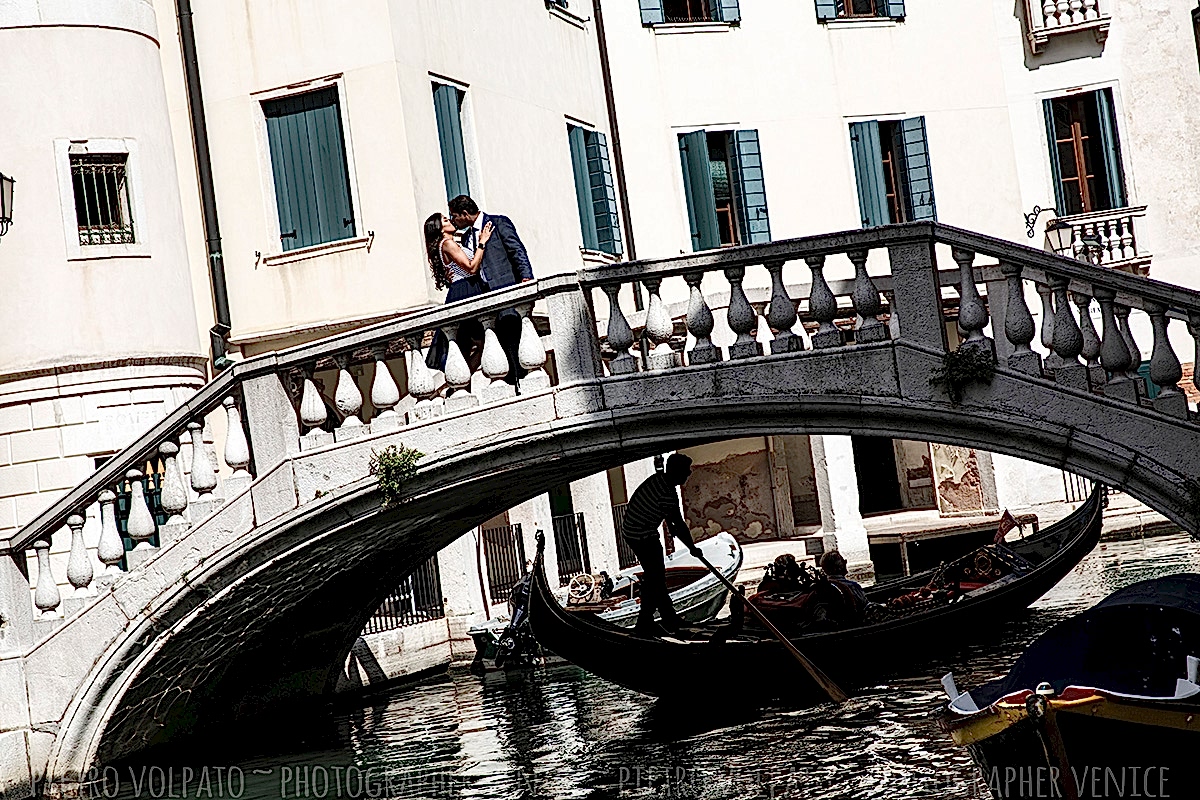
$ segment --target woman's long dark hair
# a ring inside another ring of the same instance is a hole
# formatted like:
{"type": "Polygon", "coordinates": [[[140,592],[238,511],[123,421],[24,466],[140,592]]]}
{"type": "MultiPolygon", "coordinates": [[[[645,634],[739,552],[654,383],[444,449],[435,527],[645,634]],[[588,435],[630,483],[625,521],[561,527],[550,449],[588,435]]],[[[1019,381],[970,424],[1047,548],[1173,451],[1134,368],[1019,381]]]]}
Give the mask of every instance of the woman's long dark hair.
{"type": "Polygon", "coordinates": [[[424,224],[424,233],[427,250],[427,254],[436,288],[440,289],[449,287],[451,282],[448,269],[442,258],[441,242],[443,237],[442,226],[443,215],[439,212],[428,217],[424,224]]]}

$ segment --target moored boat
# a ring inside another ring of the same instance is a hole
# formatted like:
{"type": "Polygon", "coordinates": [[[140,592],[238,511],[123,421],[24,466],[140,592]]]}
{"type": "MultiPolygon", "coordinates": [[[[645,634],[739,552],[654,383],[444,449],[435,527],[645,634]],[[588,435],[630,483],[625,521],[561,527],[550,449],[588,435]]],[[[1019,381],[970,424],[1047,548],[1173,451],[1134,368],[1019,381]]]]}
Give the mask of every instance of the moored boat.
{"type": "MultiPolygon", "coordinates": [[[[929,571],[869,588],[866,596],[880,612],[851,627],[789,635],[789,641],[844,689],[864,685],[905,660],[926,657],[958,640],[957,632],[983,629],[984,624],[1007,620],[1023,610],[1063,578],[1095,546],[1101,530],[1103,489],[1099,488],[1073,514],[1031,538],[990,545],[941,570],[929,571]],[[897,602],[941,581],[947,589],[931,593],[927,600],[907,604],[897,602]]],[[[751,700],[785,697],[795,703],[820,702],[827,697],[780,642],[764,634],[747,630],[727,638],[712,624],[688,630],[678,638],[639,637],[592,614],[567,612],[554,598],[542,568],[543,549],[540,544],[530,594],[530,623],[534,634],[545,647],[602,678],[649,695],[663,697],[703,696],[717,675],[749,675],[753,678],[729,683],[722,692],[739,693],[751,700]]]]}
{"type": "MultiPolygon", "coordinates": [[[[673,606],[686,623],[701,623],[709,621],[719,613],[726,603],[728,592],[725,586],[685,548],[679,547],[665,558],[666,583],[673,606]]],[[[635,624],[640,610],[639,582],[642,569],[637,564],[614,575],[608,609],[597,615],[601,619],[618,627],[629,628],[635,624]]],[[[722,532],[698,544],[705,558],[728,580],[734,581],[743,563],[743,550],[730,533],[722,532]]],[[[494,668],[498,648],[511,619],[494,619],[469,629],[477,650],[477,658],[485,669],[494,668]]],[[[569,590],[565,586],[554,593],[556,602],[567,603],[569,590]]],[[[512,617],[520,612],[514,607],[512,617]]]]}
{"type": "Polygon", "coordinates": [[[1028,647],[1005,677],[959,694],[951,674],[942,679],[951,700],[941,724],[957,744],[968,748],[995,798],[1200,797],[1200,771],[1192,761],[1200,743],[1200,575],[1180,574],[1136,583],[1113,594],[1089,610],[1053,626],[1028,647]]]}

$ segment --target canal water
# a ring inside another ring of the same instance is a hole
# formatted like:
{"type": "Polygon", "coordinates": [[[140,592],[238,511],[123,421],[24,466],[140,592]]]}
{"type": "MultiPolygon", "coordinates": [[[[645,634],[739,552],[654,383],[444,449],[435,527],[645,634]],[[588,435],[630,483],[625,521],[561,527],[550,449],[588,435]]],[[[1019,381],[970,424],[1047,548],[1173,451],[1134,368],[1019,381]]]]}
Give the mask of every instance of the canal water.
{"type": "MultiPolygon", "coordinates": [[[[938,678],[952,669],[962,689],[1004,673],[1026,643],[1053,623],[1090,606],[1118,588],[1143,579],[1184,571],[1200,572],[1200,545],[1184,534],[1101,545],[1023,618],[998,631],[995,638],[890,678],[840,706],[746,712],[724,706],[722,686],[753,678],[751,664],[744,675],[712,676],[712,692],[695,697],[687,713],[670,709],[566,665],[487,681],[464,672],[400,689],[336,718],[337,737],[323,748],[243,762],[227,795],[248,798],[315,797],[326,798],[377,797],[468,800],[700,798],[989,798],[965,751],[953,747],[936,723],[945,699],[938,678]]],[[[124,776],[123,794],[130,794],[130,776],[124,776]]]]}

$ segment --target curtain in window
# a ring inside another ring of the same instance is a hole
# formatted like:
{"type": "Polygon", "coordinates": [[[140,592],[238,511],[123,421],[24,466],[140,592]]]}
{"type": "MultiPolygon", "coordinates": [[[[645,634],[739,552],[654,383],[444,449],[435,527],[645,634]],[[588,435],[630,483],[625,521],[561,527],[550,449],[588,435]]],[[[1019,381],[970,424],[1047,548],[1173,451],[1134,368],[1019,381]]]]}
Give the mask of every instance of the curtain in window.
{"type": "Polygon", "coordinates": [[[720,238],[713,189],[713,183],[707,144],[707,133],[702,130],[680,135],[679,140],[686,201],[690,226],[693,250],[698,251],[720,247],[720,238]]]}
{"type": "Polygon", "coordinates": [[[884,173],[878,121],[850,123],[851,148],[856,176],[862,226],[869,227],[890,224],[891,220],[888,210],[886,180],[884,173]]]}
{"type": "Polygon", "coordinates": [[[642,25],[664,24],[665,20],[665,14],[662,0],[639,0],[642,25]]]}
{"type": "Polygon", "coordinates": [[[447,199],[470,193],[462,135],[461,118],[461,105],[463,92],[456,87],[443,84],[433,84],[434,106],[439,138],[444,177],[447,191],[447,199]]]}
{"type": "Polygon", "coordinates": [[[730,151],[732,166],[735,174],[732,184],[735,207],[738,213],[740,232],[740,244],[769,242],[771,238],[758,130],[740,130],[733,133],[730,151]]]}
{"type": "Polygon", "coordinates": [[[622,245],[617,209],[616,193],[605,134],[590,130],[586,136],[586,151],[588,175],[591,194],[591,203],[598,247],[601,251],[614,255],[621,255],[622,245]]]}
{"type": "Polygon", "coordinates": [[[355,226],[350,197],[349,182],[336,87],[263,103],[279,216],[282,247],[285,251],[355,236],[355,226]]]}

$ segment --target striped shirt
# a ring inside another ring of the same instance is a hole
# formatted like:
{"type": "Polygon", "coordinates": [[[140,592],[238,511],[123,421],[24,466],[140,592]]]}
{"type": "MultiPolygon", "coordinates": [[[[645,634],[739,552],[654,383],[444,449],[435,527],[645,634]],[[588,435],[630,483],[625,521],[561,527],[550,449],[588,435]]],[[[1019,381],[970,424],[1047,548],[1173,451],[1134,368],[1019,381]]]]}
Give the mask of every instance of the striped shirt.
{"type": "Polygon", "coordinates": [[[666,520],[677,521],[682,524],[682,517],[674,483],[669,480],[664,473],[656,473],[648,478],[637,488],[628,502],[623,522],[623,535],[629,542],[640,542],[658,538],[660,525],[666,520]]]}

